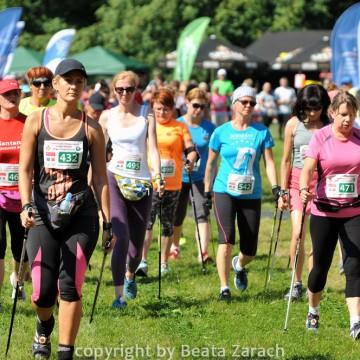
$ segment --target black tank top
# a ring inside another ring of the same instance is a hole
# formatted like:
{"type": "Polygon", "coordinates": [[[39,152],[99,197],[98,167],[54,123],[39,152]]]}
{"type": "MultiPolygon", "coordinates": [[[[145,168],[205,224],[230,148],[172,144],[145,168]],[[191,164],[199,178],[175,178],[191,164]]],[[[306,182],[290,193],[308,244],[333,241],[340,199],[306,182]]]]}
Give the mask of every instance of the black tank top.
{"type": "Polygon", "coordinates": [[[87,201],[79,212],[83,215],[91,215],[97,212],[96,205],[87,181],[88,168],[87,161],[89,154],[89,144],[87,136],[87,119],[84,113],[80,130],[73,137],[64,139],[53,137],[48,131],[48,108],[42,112],[41,126],[37,141],[34,169],[34,191],[33,195],[35,207],[36,207],[40,216],[45,215],[48,211],[47,203],[53,205],[61,201],[68,192],[75,194],[88,190],[91,194],[87,197],[87,201]],[[91,211],[91,207],[96,211],[91,211]]]}

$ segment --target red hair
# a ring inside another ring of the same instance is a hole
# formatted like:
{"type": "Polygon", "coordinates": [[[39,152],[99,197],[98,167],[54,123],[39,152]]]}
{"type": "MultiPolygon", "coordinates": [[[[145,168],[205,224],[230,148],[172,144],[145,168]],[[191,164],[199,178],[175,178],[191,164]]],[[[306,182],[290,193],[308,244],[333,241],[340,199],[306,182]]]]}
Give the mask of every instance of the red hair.
{"type": "Polygon", "coordinates": [[[151,100],[151,106],[153,107],[155,102],[158,102],[164,106],[165,106],[172,109],[175,105],[174,96],[174,92],[168,88],[163,88],[155,92],[151,100]]]}
{"type": "Polygon", "coordinates": [[[32,82],[30,81],[35,78],[39,78],[43,77],[47,78],[51,81],[52,80],[54,76],[51,70],[46,67],[42,66],[37,66],[39,67],[33,67],[28,70],[26,74],[26,79],[27,77],[28,82],[32,82]]]}

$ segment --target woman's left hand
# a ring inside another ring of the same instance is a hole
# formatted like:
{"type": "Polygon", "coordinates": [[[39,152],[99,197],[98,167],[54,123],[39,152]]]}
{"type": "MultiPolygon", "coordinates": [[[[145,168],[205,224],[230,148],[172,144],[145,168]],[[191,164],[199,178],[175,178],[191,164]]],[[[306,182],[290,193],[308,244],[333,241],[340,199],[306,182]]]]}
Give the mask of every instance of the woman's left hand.
{"type": "Polygon", "coordinates": [[[185,165],[185,168],[187,172],[191,172],[193,170],[194,166],[194,160],[190,158],[187,158],[184,167],[185,165]]]}

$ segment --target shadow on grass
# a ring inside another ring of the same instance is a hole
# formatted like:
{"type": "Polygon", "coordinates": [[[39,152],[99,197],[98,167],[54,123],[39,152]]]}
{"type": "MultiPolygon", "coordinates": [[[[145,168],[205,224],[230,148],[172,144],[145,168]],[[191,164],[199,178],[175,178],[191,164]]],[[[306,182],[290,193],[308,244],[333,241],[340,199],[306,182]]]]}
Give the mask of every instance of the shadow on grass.
{"type": "Polygon", "coordinates": [[[181,297],[175,296],[177,297],[168,297],[157,300],[156,299],[148,301],[140,307],[147,313],[142,315],[145,317],[156,318],[163,317],[167,317],[171,316],[173,317],[180,316],[190,308],[195,307],[200,309],[204,307],[203,306],[212,301],[212,299],[204,299],[202,300],[194,298],[187,298],[181,297]]]}

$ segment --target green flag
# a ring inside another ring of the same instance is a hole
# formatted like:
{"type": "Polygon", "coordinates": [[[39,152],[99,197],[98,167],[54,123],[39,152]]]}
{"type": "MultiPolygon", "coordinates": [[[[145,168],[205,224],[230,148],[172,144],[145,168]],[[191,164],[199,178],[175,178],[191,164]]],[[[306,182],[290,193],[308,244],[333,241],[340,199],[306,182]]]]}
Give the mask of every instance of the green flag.
{"type": "Polygon", "coordinates": [[[194,20],[189,24],[185,28],[182,32],[179,38],[177,46],[176,60],[176,64],[174,76],[175,80],[189,80],[192,72],[192,70],[203,35],[210,21],[210,17],[201,17],[194,20]]]}

